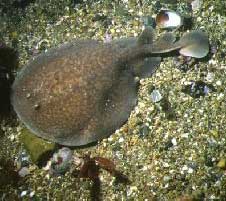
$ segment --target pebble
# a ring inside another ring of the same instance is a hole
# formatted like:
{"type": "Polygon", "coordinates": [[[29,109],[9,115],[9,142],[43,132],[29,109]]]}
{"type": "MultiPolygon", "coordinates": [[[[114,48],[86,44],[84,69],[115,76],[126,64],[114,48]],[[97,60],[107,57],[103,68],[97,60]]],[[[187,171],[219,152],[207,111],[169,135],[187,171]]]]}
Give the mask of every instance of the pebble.
{"type": "Polygon", "coordinates": [[[195,171],[191,168],[190,169],[189,167],[187,172],[190,174],[191,174],[195,171]]]}
{"type": "Polygon", "coordinates": [[[152,101],[155,103],[156,103],[162,100],[163,97],[162,96],[160,92],[158,91],[160,90],[153,90],[150,96],[151,96],[152,101]]]}
{"type": "Polygon", "coordinates": [[[181,135],[181,137],[186,138],[188,138],[189,134],[187,133],[185,133],[181,135]]]}
{"type": "Polygon", "coordinates": [[[130,196],[131,195],[139,189],[135,186],[131,186],[127,191],[127,195],[130,196]]]}
{"type": "Polygon", "coordinates": [[[30,193],[30,197],[33,197],[35,194],[35,192],[33,191],[31,192],[30,193]]]}
{"type": "Polygon", "coordinates": [[[141,126],[139,134],[140,137],[146,137],[149,133],[149,129],[147,125],[142,125],[144,126],[141,126]]]}
{"type": "Polygon", "coordinates": [[[182,168],[182,171],[187,171],[188,170],[188,166],[184,165],[182,168]]]}
{"type": "Polygon", "coordinates": [[[170,177],[168,176],[164,176],[163,179],[164,182],[168,182],[170,179],[170,177]]]}
{"type": "Polygon", "coordinates": [[[112,40],[112,35],[107,33],[105,35],[104,42],[106,43],[110,43],[112,40]]]}
{"type": "Polygon", "coordinates": [[[177,144],[177,142],[176,138],[173,138],[171,141],[174,146],[178,145],[177,144]]]}
{"type": "Polygon", "coordinates": [[[16,162],[18,170],[19,169],[21,169],[21,168],[29,166],[30,162],[30,160],[28,154],[24,151],[20,153],[16,162]]]}
{"type": "Polygon", "coordinates": [[[163,163],[163,167],[167,168],[167,167],[171,166],[167,163],[165,162],[163,163]]]}
{"type": "Polygon", "coordinates": [[[217,100],[220,100],[224,98],[224,93],[220,93],[217,97],[217,100]]]}
{"type": "Polygon", "coordinates": [[[224,158],[222,158],[222,160],[221,158],[217,164],[217,168],[218,167],[222,169],[226,169],[226,159],[224,158]]]}
{"type": "Polygon", "coordinates": [[[212,59],[207,62],[211,65],[216,65],[217,63],[217,61],[212,59]]]}
{"type": "Polygon", "coordinates": [[[26,195],[27,195],[27,191],[22,191],[20,196],[23,197],[26,195]]]}
{"type": "Polygon", "coordinates": [[[214,81],[214,73],[210,72],[209,72],[206,77],[206,81],[211,83],[212,82],[214,81]]]}
{"type": "Polygon", "coordinates": [[[169,183],[165,184],[164,188],[168,188],[169,187],[169,183]]]}
{"type": "Polygon", "coordinates": [[[130,189],[132,191],[137,191],[138,190],[137,186],[131,186],[130,189]]]}
{"type": "Polygon", "coordinates": [[[28,168],[26,167],[22,167],[18,172],[18,173],[20,177],[24,177],[29,174],[30,174],[30,172],[28,168]]]}
{"type": "Polygon", "coordinates": [[[119,139],[119,143],[120,143],[124,142],[124,138],[120,137],[119,139]]]}
{"type": "Polygon", "coordinates": [[[203,90],[204,94],[207,94],[211,91],[208,86],[205,85],[203,90]]]}
{"type": "Polygon", "coordinates": [[[192,10],[195,11],[196,11],[200,9],[202,5],[203,1],[201,0],[194,0],[191,2],[192,10]]]}
{"type": "Polygon", "coordinates": [[[114,139],[111,135],[108,139],[107,137],[108,142],[112,142],[114,139]]]}
{"type": "Polygon", "coordinates": [[[222,83],[219,79],[216,83],[217,86],[221,86],[222,84],[222,83]]]}
{"type": "Polygon", "coordinates": [[[14,141],[15,139],[15,135],[13,134],[11,134],[9,138],[10,138],[11,141],[14,141]]]}

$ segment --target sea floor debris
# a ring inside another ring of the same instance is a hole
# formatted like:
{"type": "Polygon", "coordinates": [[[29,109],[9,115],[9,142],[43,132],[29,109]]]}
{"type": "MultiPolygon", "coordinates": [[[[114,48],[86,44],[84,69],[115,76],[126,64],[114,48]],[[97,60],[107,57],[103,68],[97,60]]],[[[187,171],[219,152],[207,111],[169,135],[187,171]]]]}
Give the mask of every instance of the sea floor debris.
{"type": "MultiPolygon", "coordinates": [[[[141,17],[146,16],[154,16],[162,8],[178,11],[183,14],[190,13],[193,19],[192,29],[201,29],[208,33],[211,43],[218,44],[217,50],[207,57],[203,59],[196,60],[194,64],[186,66],[186,71],[180,70],[174,63],[172,58],[165,58],[153,77],[141,80],[141,85],[139,92],[138,104],[131,114],[127,123],[108,138],[103,140],[92,146],[76,150],[81,156],[89,153],[93,156],[98,156],[112,159],[117,163],[117,167],[131,180],[131,184],[126,186],[118,183],[104,171],[99,175],[102,184],[101,193],[104,200],[118,200],[122,199],[139,200],[174,200],[178,198],[224,200],[226,196],[226,174],[225,170],[226,136],[226,105],[225,98],[226,70],[225,51],[226,47],[225,36],[226,22],[225,13],[226,3],[222,1],[205,0],[198,9],[191,10],[189,1],[178,1],[174,3],[167,4],[168,1],[111,1],[80,1],[76,3],[70,0],[59,0],[47,1],[37,0],[21,8],[12,6],[15,0],[1,2],[0,14],[0,41],[4,41],[7,46],[15,48],[19,52],[20,68],[34,55],[47,48],[56,46],[64,41],[70,41],[74,38],[89,38],[104,40],[107,32],[114,39],[123,37],[136,36],[140,33],[143,23],[141,17]],[[167,99],[175,115],[174,119],[169,119],[166,112],[158,109],[150,99],[150,89],[153,85],[167,99]],[[196,98],[182,92],[183,86],[189,85],[191,80],[195,82],[201,81],[214,87],[215,91],[196,98]]],[[[32,163],[28,165],[29,173],[24,177],[18,177],[16,160],[24,148],[19,139],[22,132],[22,127],[13,114],[7,118],[1,119],[0,142],[0,173],[2,180],[10,175],[11,180],[0,185],[0,196],[2,200],[33,199],[40,200],[90,200],[90,193],[91,181],[81,178],[72,178],[70,172],[58,177],[49,177],[46,171],[32,163]]],[[[178,37],[183,33],[177,30],[178,37]]],[[[183,60],[181,65],[185,65],[183,60]]]]}

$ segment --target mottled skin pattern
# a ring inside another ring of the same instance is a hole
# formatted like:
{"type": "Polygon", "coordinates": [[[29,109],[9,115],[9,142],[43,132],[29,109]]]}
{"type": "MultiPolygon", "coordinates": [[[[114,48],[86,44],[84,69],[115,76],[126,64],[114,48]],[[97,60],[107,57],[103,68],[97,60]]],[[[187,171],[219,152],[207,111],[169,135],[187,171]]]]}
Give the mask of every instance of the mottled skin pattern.
{"type": "Polygon", "coordinates": [[[129,66],[120,63],[119,58],[122,53],[122,49],[115,45],[99,43],[95,41],[79,41],[51,50],[30,62],[26,68],[22,70],[14,83],[12,90],[12,103],[16,111],[20,118],[25,124],[29,128],[37,135],[44,138],[61,144],[74,146],[86,144],[100,139],[111,134],[125,122],[136,103],[137,91],[137,86],[131,69],[127,69],[129,66]]]}
{"type": "Polygon", "coordinates": [[[23,69],[17,77],[12,88],[12,103],[17,114],[27,127],[37,135],[46,139],[65,145],[74,146],[78,146],[99,140],[111,134],[122,125],[128,118],[137,101],[137,83],[134,77],[144,78],[151,75],[160,62],[161,58],[153,55],[153,53],[163,53],[178,49],[185,55],[194,56],[198,58],[205,56],[208,52],[208,37],[204,33],[197,31],[192,32],[186,35],[179,41],[174,43],[175,39],[171,33],[167,33],[154,43],[152,43],[153,38],[152,29],[146,28],[138,39],[132,38],[125,40],[120,40],[109,43],[101,43],[92,40],[80,41],[76,41],[51,50],[39,56],[29,63],[27,67],[23,69]]]}

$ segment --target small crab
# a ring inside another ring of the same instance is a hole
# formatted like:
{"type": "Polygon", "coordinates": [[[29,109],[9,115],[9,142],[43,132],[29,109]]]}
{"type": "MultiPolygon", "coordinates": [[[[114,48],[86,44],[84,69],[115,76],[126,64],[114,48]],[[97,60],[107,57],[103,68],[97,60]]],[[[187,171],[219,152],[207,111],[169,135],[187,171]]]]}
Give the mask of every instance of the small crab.
{"type": "Polygon", "coordinates": [[[53,154],[52,158],[48,161],[46,167],[43,169],[48,170],[50,175],[55,176],[64,175],[68,170],[73,177],[83,178],[90,179],[92,182],[91,192],[90,190],[92,200],[99,200],[101,183],[99,178],[100,170],[103,169],[110,173],[114,177],[116,178],[115,183],[131,184],[127,176],[123,174],[118,170],[116,170],[116,166],[113,161],[106,158],[100,157],[91,157],[90,154],[85,154],[84,156],[80,156],[76,153],[73,153],[73,151],[67,147],[63,147],[53,154]]]}
{"type": "Polygon", "coordinates": [[[91,197],[95,200],[99,200],[100,194],[100,187],[101,183],[99,178],[100,170],[101,169],[103,169],[110,173],[110,174],[116,178],[116,183],[130,184],[130,181],[127,176],[121,173],[120,171],[116,170],[116,166],[113,161],[110,160],[106,158],[100,157],[90,157],[90,154],[89,154],[82,157],[74,156],[72,164],[73,163],[76,167],[77,168],[73,171],[73,175],[82,178],[87,178],[91,180],[93,182],[91,190],[91,197]]]}
{"type": "Polygon", "coordinates": [[[74,165],[77,167],[75,173],[77,172],[79,177],[82,178],[88,178],[92,180],[99,178],[100,169],[103,169],[107,171],[113,176],[121,182],[124,183],[128,183],[129,181],[129,179],[119,171],[117,169],[116,171],[116,166],[113,161],[110,160],[106,158],[100,157],[93,157],[92,159],[88,153],[86,156],[80,157],[74,156],[73,161],[74,165]]]}

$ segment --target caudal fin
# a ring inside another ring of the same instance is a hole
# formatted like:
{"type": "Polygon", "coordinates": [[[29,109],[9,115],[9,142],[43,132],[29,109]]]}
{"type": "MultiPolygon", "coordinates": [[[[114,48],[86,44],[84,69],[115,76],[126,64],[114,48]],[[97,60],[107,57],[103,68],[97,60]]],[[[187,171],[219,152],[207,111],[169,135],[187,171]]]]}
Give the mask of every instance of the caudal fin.
{"type": "Polygon", "coordinates": [[[159,41],[155,42],[152,49],[152,53],[166,53],[175,50],[179,50],[180,54],[181,54],[185,56],[192,56],[190,57],[200,58],[204,57],[208,54],[209,50],[209,42],[207,34],[201,31],[196,30],[198,31],[193,31],[184,35],[180,40],[174,43],[174,38],[172,34],[170,33],[164,35],[159,41]]]}
{"type": "Polygon", "coordinates": [[[208,54],[209,50],[209,42],[207,34],[203,32],[199,31],[193,31],[183,36],[175,45],[181,46],[180,47],[179,53],[185,56],[189,56],[197,58],[201,58],[206,56],[208,54]]]}

